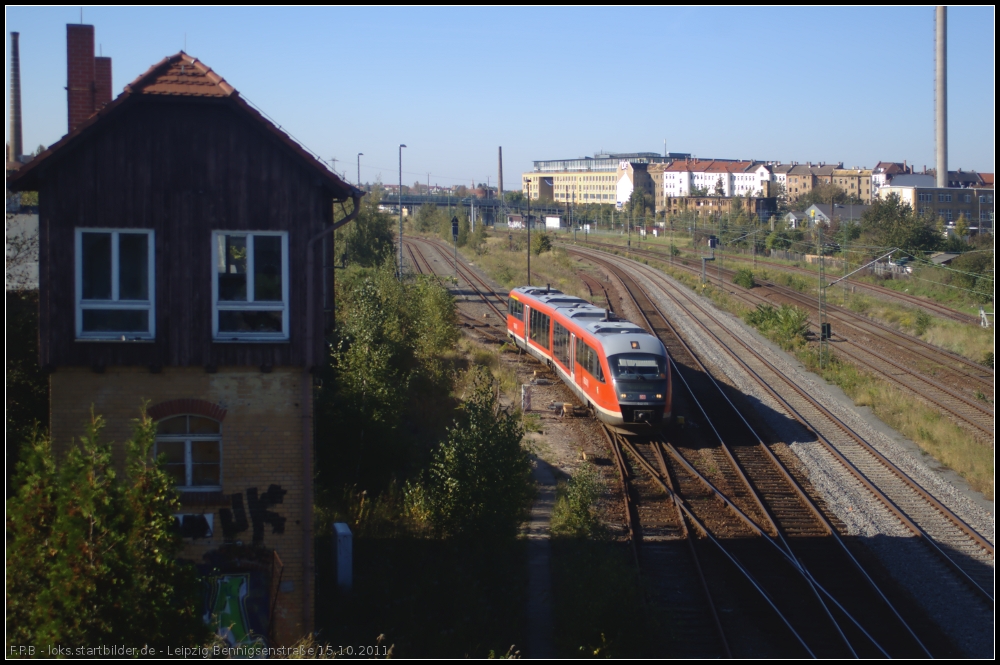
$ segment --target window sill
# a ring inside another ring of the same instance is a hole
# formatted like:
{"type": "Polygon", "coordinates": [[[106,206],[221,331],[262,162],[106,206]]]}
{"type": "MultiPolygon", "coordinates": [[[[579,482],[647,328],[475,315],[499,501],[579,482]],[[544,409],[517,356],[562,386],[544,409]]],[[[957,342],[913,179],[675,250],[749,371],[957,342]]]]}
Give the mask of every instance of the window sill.
{"type": "Polygon", "coordinates": [[[225,338],[217,337],[212,340],[213,343],[229,344],[250,343],[290,343],[290,338],[286,337],[277,338],[275,337],[239,337],[225,338]]]}
{"type": "Polygon", "coordinates": [[[226,498],[221,489],[217,490],[194,490],[182,488],[176,488],[179,492],[179,498],[182,506],[219,506],[228,505],[226,498]]]}
{"type": "Polygon", "coordinates": [[[109,342],[128,343],[152,343],[156,341],[154,337],[143,337],[129,338],[126,334],[125,339],[122,339],[122,335],[120,334],[115,336],[101,337],[78,337],[74,340],[77,342],[96,342],[105,343],[109,342]]]}

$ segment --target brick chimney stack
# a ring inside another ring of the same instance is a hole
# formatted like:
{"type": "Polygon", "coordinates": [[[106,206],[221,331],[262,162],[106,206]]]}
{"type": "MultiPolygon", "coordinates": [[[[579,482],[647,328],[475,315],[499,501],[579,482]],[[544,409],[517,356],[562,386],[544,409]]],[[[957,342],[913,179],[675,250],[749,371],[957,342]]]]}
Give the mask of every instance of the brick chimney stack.
{"type": "Polygon", "coordinates": [[[19,58],[19,32],[11,32],[11,59],[10,100],[11,104],[10,115],[10,137],[8,161],[20,161],[23,151],[21,103],[21,92],[19,58]]]}
{"type": "Polygon", "coordinates": [[[111,58],[94,56],[94,29],[93,25],[75,24],[67,24],[67,74],[68,126],[70,133],[112,99],[112,75],[111,58]]]}
{"type": "Polygon", "coordinates": [[[110,57],[95,57],[95,102],[94,113],[112,100],[112,70],[110,57]]]}
{"type": "Polygon", "coordinates": [[[94,46],[94,29],[92,25],[76,24],[67,24],[67,82],[68,104],[68,131],[72,132],[76,127],[92,115],[95,105],[95,69],[94,46]]]}

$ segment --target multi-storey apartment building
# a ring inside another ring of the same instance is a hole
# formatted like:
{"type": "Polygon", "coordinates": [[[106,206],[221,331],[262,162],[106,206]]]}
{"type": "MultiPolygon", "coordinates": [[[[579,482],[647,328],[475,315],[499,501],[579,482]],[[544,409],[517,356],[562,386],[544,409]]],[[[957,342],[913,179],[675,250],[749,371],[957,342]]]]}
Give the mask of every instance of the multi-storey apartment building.
{"type": "Polygon", "coordinates": [[[816,165],[808,163],[804,165],[796,164],[787,170],[785,188],[788,200],[793,201],[806,194],[820,184],[831,184],[833,179],[833,171],[843,168],[843,164],[831,165],[820,163],[816,165]]]}
{"type": "Polygon", "coordinates": [[[759,195],[767,190],[772,179],[770,166],[760,162],[735,160],[676,160],[664,168],[662,177],[663,197],[689,196],[693,191],[699,190],[714,196],[738,196],[759,195]]]}
{"type": "Polygon", "coordinates": [[[833,184],[850,196],[866,204],[872,201],[872,173],[870,169],[855,167],[851,169],[834,169],[832,175],[833,184]]]}

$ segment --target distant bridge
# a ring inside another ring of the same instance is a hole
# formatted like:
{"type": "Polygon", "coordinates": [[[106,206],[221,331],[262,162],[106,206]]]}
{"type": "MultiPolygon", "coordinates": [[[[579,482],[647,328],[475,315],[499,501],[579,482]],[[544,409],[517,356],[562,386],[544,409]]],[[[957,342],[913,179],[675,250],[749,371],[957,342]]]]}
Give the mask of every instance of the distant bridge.
{"type": "MultiPolygon", "coordinates": [[[[441,207],[463,207],[468,208],[474,205],[478,215],[482,215],[489,222],[493,220],[501,210],[508,214],[526,214],[528,205],[524,204],[516,206],[505,204],[498,198],[453,197],[436,195],[422,195],[404,194],[401,198],[397,195],[385,193],[379,205],[398,211],[399,204],[413,212],[422,205],[429,204],[441,207]]],[[[550,203],[544,205],[531,203],[531,214],[556,214],[560,215],[568,213],[568,207],[550,203]]]]}

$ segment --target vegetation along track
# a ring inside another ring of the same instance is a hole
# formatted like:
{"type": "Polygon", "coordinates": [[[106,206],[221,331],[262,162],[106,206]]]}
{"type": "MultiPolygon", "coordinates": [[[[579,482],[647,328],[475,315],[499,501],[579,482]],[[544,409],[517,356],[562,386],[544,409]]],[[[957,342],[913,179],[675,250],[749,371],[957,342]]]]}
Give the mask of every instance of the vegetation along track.
{"type": "MultiPolygon", "coordinates": [[[[677,445],[658,436],[622,438],[622,444],[644,461],[646,471],[657,476],[665,491],[675,478],[677,500],[690,508],[689,518],[716,543],[769,601],[775,613],[763,612],[768,618],[781,620],[807,654],[826,656],[928,655],[926,649],[840,539],[837,530],[742,418],[733,418],[731,402],[708,397],[703,407],[694,394],[720,390],[680,338],[661,319],[658,323],[653,304],[626,278],[622,284],[646,318],[646,325],[671,348],[677,380],[690,389],[685,398],[702,413],[716,440],[705,430],[669,430],[677,445]],[[682,375],[677,364],[686,367],[682,375]],[[835,597],[826,590],[836,589],[835,597]]],[[[773,625],[758,628],[772,634],[782,632],[773,625]]],[[[746,634],[729,642],[743,644],[746,634]]],[[[736,634],[743,632],[740,626],[728,626],[736,634]]],[[[679,390],[675,390],[675,400],[681,401],[679,390]]],[[[787,649],[782,655],[796,655],[787,649]]]]}
{"type": "MultiPolygon", "coordinates": [[[[459,293],[466,298],[458,304],[462,327],[472,329],[486,341],[492,343],[503,343],[506,338],[506,310],[505,299],[490,288],[488,284],[459,263],[458,275],[470,288],[459,293]],[[497,302],[503,303],[504,310],[497,306],[497,302]],[[467,300],[470,295],[472,300],[467,300]]],[[[428,260],[421,248],[422,242],[410,239],[404,239],[404,244],[416,272],[433,276],[443,283],[442,274],[434,269],[434,260],[428,260]]],[[[455,264],[453,259],[440,250],[436,243],[429,243],[423,247],[443,258],[446,265],[451,267],[452,271],[448,276],[454,275],[455,264]]]]}
{"type": "MultiPolygon", "coordinates": [[[[833,323],[835,348],[852,361],[937,408],[986,444],[994,445],[993,425],[995,412],[993,405],[981,400],[980,396],[993,394],[994,372],[963,357],[833,305],[828,305],[828,318],[833,323]]],[[[803,307],[813,319],[813,328],[818,330],[816,301],[794,290],[768,283],[766,291],[747,289],[731,284],[721,284],[723,289],[752,306],[764,303],[773,304],[767,297],[772,292],[782,299],[803,307]]],[[[659,254],[643,250],[631,250],[637,256],[667,260],[659,254]]],[[[684,262],[676,262],[679,267],[696,272],[700,271],[684,262]]],[[[718,282],[718,277],[708,280],[718,282]]]]}
{"type": "MultiPolygon", "coordinates": [[[[921,308],[939,317],[967,324],[979,324],[979,318],[952,308],[929,299],[904,293],[886,287],[850,279],[840,282],[841,287],[846,286],[864,290],[886,299],[921,308]]],[[[752,262],[758,265],[769,266],[783,271],[801,274],[812,279],[817,279],[818,271],[767,260],[759,256],[754,258],[741,254],[726,254],[727,259],[743,262],[752,262]]],[[[669,261],[669,257],[666,253],[651,249],[647,250],[640,250],[656,256],[658,260],[669,261]]],[[[623,249],[618,245],[590,241],[587,245],[612,249],[623,249]]],[[[838,279],[837,275],[831,272],[828,279],[838,279]]],[[[686,262],[685,259],[676,258],[674,262],[686,262]]]]}
{"type": "MultiPolygon", "coordinates": [[[[636,271],[675,302],[678,307],[728,354],[769,395],[792,417],[813,433],[826,450],[880,502],[952,569],[965,584],[992,606],[994,546],[978,533],[838,418],[787,377],[758,352],[723,325],[716,316],[683,289],[678,289],[660,274],[645,266],[629,262],[629,269],[636,271]]],[[[631,293],[642,300],[639,306],[648,317],[663,322],[658,325],[672,330],[672,325],[619,264],[621,260],[610,260],[606,255],[574,250],[608,269],[631,293]]]]}

